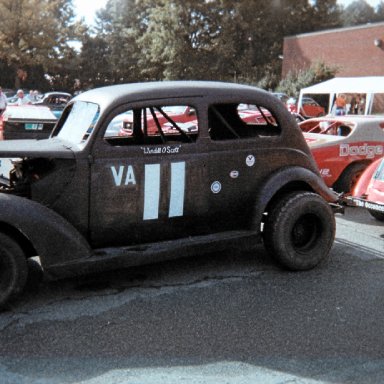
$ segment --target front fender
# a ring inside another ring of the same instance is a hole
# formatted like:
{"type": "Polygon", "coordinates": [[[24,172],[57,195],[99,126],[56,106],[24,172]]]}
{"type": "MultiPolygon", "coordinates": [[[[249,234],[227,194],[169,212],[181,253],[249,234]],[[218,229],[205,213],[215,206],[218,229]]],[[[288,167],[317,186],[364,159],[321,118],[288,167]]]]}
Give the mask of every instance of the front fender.
{"type": "Polygon", "coordinates": [[[305,185],[323,197],[328,203],[335,203],[339,200],[338,195],[328,188],[322,178],[317,174],[305,168],[297,166],[292,166],[281,169],[277,171],[265,181],[257,192],[258,199],[255,211],[256,224],[260,222],[263,214],[272,198],[282,190],[286,189],[289,190],[295,190],[295,184],[299,190],[301,185],[305,185]]]}
{"type": "Polygon", "coordinates": [[[40,257],[43,268],[47,268],[51,265],[90,256],[92,251],[86,239],[66,220],[54,211],[34,201],[22,197],[0,193],[0,223],[5,223],[21,232],[31,242],[40,257]]]}

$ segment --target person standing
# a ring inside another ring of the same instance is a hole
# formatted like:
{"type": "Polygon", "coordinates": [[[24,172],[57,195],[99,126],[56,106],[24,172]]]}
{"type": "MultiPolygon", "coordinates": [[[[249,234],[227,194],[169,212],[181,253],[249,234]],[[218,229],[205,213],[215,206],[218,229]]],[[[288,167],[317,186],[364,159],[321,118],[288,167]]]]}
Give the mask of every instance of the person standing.
{"type": "Polygon", "coordinates": [[[25,105],[30,103],[29,99],[25,97],[24,92],[22,89],[19,89],[17,92],[17,100],[16,104],[19,106],[25,105]]]}
{"type": "Polygon", "coordinates": [[[336,108],[336,115],[338,116],[347,114],[346,113],[346,99],[344,94],[339,94],[341,95],[338,95],[335,102],[336,108]]]}
{"type": "Polygon", "coordinates": [[[0,87],[0,116],[2,115],[5,110],[7,106],[7,99],[6,95],[2,92],[2,87],[0,87]]]}

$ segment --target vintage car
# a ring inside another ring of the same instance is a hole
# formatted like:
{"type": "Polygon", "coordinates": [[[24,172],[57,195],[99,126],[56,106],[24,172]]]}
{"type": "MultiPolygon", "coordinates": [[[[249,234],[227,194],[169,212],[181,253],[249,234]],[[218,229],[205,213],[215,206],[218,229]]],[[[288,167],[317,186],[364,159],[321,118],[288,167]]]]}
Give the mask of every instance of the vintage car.
{"type": "Polygon", "coordinates": [[[351,196],[347,197],[346,201],[348,205],[360,207],[367,209],[372,216],[378,220],[384,221],[384,156],[383,158],[378,159],[369,165],[358,180],[354,188],[351,196]]]}
{"type": "Polygon", "coordinates": [[[0,158],[12,158],[12,168],[0,187],[0,302],[2,306],[22,291],[28,274],[27,259],[37,255],[47,277],[58,278],[182,257],[187,257],[244,246],[252,248],[262,240],[269,253],[281,266],[293,270],[304,270],[313,268],[327,259],[335,234],[334,208],[339,198],[324,183],[302,134],[294,119],[284,106],[267,92],[254,87],[216,82],[161,82],[118,85],[87,91],[72,99],[65,109],[50,138],[44,140],[0,141],[0,158]],[[194,129],[182,129],[165,111],[170,106],[189,107],[194,110],[194,129]],[[240,104],[254,105],[262,115],[266,110],[273,117],[258,124],[243,122],[237,109],[240,104]],[[122,121],[129,115],[133,117],[130,135],[122,137],[109,127],[115,121],[122,121]],[[155,118],[157,130],[148,131],[148,120],[162,114],[177,133],[163,130],[164,123],[155,118]]]}
{"type": "Polygon", "coordinates": [[[55,92],[48,92],[43,94],[38,97],[38,100],[34,101],[33,104],[36,105],[46,106],[51,109],[52,113],[58,118],[59,118],[64,108],[68,102],[72,97],[71,93],[53,91],[55,92]]]}
{"type": "Polygon", "coordinates": [[[49,137],[57,121],[57,119],[48,107],[40,106],[24,105],[26,106],[8,106],[0,118],[0,140],[25,139],[41,139],[49,137]]]}
{"type": "Polygon", "coordinates": [[[366,167],[374,160],[384,155],[384,117],[376,116],[360,116],[352,115],[350,116],[331,116],[309,119],[299,123],[301,129],[317,163],[321,174],[328,186],[333,188],[338,192],[343,192],[350,193],[354,185],[366,167]]]}

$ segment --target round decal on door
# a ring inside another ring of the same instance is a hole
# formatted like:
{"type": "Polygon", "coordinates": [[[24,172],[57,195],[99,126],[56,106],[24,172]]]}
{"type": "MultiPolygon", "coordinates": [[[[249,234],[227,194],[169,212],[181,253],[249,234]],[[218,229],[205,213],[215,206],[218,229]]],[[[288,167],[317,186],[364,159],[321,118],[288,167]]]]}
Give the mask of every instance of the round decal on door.
{"type": "Polygon", "coordinates": [[[248,155],[246,158],[246,162],[247,166],[252,167],[255,163],[255,157],[252,155],[248,155]]]}
{"type": "Polygon", "coordinates": [[[216,181],[212,183],[211,187],[211,191],[216,194],[220,192],[222,187],[220,182],[218,181],[216,181]]]}

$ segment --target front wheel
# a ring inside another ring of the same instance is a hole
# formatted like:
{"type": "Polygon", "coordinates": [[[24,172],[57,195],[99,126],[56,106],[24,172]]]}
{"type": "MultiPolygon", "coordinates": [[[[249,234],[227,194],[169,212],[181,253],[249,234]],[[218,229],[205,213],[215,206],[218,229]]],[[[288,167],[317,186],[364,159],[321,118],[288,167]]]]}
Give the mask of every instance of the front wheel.
{"type": "Polygon", "coordinates": [[[368,164],[364,163],[353,163],[346,168],[342,173],[339,178],[336,182],[333,187],[336,192],[352,193],[352,191],[358,180],[365,169],[367,168],[368,164]]]}
{"type": "Polygon", "coordinates": [[[10,237],[0,232],[0,309],[2,309],[6,303],[10,301],[20,294],[24,287],[27,279],[28,271],[27,262],[24,253],[18,244],[10,237]]]}
{"type": "Polygon", "coordinates": [[[301,191],[303,192],[292,192],[282,197],[269,211],[264,227],[263,234],[265,247],[271,256],[283,267],[292,270],[306,270],[311,269],[327,259],[335,237],[335,219],[331,208],[320,196],[314,193],[301,191]]]}

